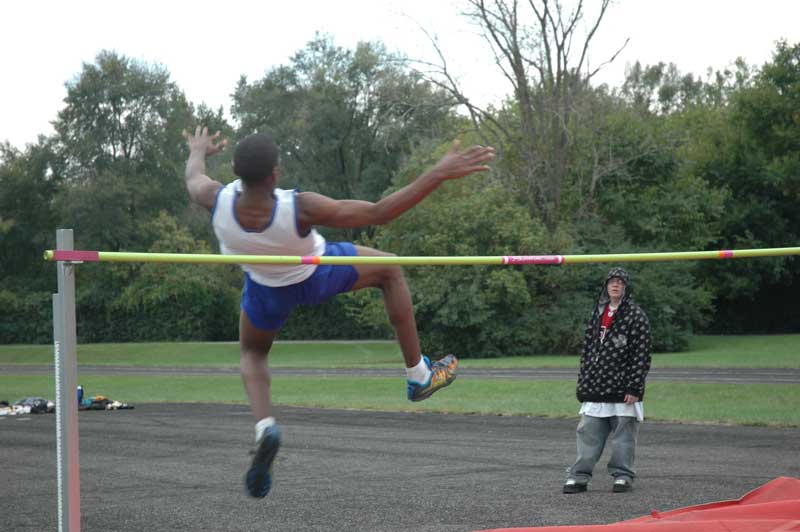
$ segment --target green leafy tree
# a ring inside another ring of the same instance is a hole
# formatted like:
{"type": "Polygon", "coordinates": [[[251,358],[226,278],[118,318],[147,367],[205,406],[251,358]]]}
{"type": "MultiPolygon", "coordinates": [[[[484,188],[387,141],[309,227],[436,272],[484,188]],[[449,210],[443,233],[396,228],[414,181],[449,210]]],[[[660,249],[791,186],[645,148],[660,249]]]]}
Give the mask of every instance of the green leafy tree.
{"type": "MultiPolygon", "coordinates": [[[[469,0],[467,14],[482,32],[496,59],[496,64],[509,83],[509,97],[500,113],[478,106],[461,88],[455,76],[447,68],[444,56],[440,50],[441,66],[432,78],[448,91],[467,111],[473,122],[487,142],[498,147],[506,162],[506,168],[498,175],[514,193],[525,199],[532,211],[553,232],[566,217],[562,204],[570,186],[576,139],[582,128],[591,127],[590,118],[582,109],[592,92],[590,82],[605,63],[596,68],[589,68],[589,49],[611,3],[606,0],[597,3],[595,11],[590,13],[581,1],[568,8],[559,1],[540,0],[525,2],[498,0],[469,0]]],[[[607,62],[614,60],[621,48],[607,62]]]]}
{"type": "MultiPolygon", "coordinates": [[[[541,291],[538,286],[539,274],[537,270],[486,266],[414,267],[406,271],[412,291],[417,322],[424,351],[438,353],[453,352],[465,357],[478,357],[529,354],[541,346],[541,328],[531,307],[541,291]]],[[[446,183],[431,196],[391,224],[378,229],[374,239],[367,243],[400,255],[422,255],[459,256],[532,254],[544,248],[545,230],[541,223],[531,218],[526,209],[511,193],[485,176],[472,177],[446,183]]],[[[374,323],[386,323],[382,303],[376,294],[359,294],[363,307],[357,310],[359,316],[374,323]]],[[[434,157],[418,155],[412,158],[395,182],[396,187],[403,186],[409,177],[415,177],[434,161],[434,157]]],[[[447,145],[435,151],[440,155],[447,145]]],[[[474,141],[466,138],[462,142],[469,144],[474,141]]]]}
{"type": "MultiPolygon", "coordinates": [[[[786,41],[777,43],[772,60],[764,65],[749,85],[741,88],[732,95],[729,108],[720,127],[700,139],[695,166],[711,183],[728,191],[729,197],[725,205],[726,214],[718,243],[721,249],[795,246],[799,242],[800,212],[797,207],[800,196],[800,98],[800,44],[790,45],[786,41]]],[[[708,264],[704,266],[704,276],[715,289],[718,308],[713,330],[720,332],[784,332],[800,330],[800,287],[796,257],[775,258],[708,264]],[[739,310],[758,304],[758,312],[744,313],[739,310]]]]}
{"type": "MultiPolygon", "coordinates": [[[[242,77],[234,95],[233,117],[240,122],[240,135],[258,131],[271,131],[282,151],[282,178],[286,186],[312,190],[337,198],[377,199],[390,183],[390,179],[402,162],[420,141],[452,132],[451,103],[448,97],[407,69],[402,59],[387,52],[381,44],[360,43],[354,51],[336,47],[329,37],[318,36],[294,56],[288,64],[271,69],[261,80],[250,83],[242,77]]],[[[359,231],[344,234],[350,239],[359,231]]]]}
{"type": "Polygon", "coordinates": [[[28,292],[52,289],[54,277],[49,275],[52,270],[51,266],[42,260],[42,250],[54,247],[56,218],[52,206],[61,179],[57,161],[49,141],[41,137],[38,143],[30,145],[22,152],[5,143],[0,145],[0,255],[3,259],[0,263],[0,277],[3,281],[3,288],[21,292],[28,292]]]}
{"type": "Polygon", "coordinates": [[[145,247],[147,243],[138,238],[137,226],[163,208],[172,211],[185,204],[185,192],[179,177],[183,159],[181,130],[192,121],[191,108],[180,89],[172,82],[165,68],[133,60],[110,51],[101,51],[93,64],[84,64],[81,73],[67,85],[66,104],[55,121],[56,137],[64,163],[65,186],[58,202],[63,222],[74,228],[84,242],[93,246],[114,250],[126,246],[145,247]]]}
{"type": "MultiPolygon", "coordinates": [[[[100,268],[89,265],[82,273],[78,302],[80,340],[89,342],[108,341],[205,340],[209,341],[232,340],[237,337],[239,295],[241,288],[241,277],[236,267],[226,266],[146,263],[142,264],[108,264],[100,268]]],[[[179,225],[174,217],[163,211],[157,217],[143,224],[141,230],[152,244],[147,252],[211,253],[208,242],[196,240],[185,227],[179,225]]]]}
{"type": "Polygon", "coordinates": [[[685,110],[693,106],[703,106],[720,107],[728,103],[731,95],[748,84],[754,74],[751,68],[742,58],[736,58],[732,69],[714,70],[709,67],[705,81],[691,74],[682,74],[676,64],[660,62],[654,65],[643,65],[638,61],[626,70],[626,78],[619,92],[639,111],[664,114],[685,110]]]}
{"type": "MultiPolygon", "coordinates": [[[[626,253],[659,252],[704,249],[718,240],[724,222],[727,191],[710,182],[688,160],[693,152],[695,134],[713,126],[720,110],[703,105],[668,115],[647,113],[635,106],[614,107],[606,117],[603,127],[614,144],[609,150],[615,160],[604,166],[608,171],[595,180],[596,174],[591,174],[591,203],[582,207],[575,231],[576,253],[626,253]]],[[[713,311],[712,291],[698,272],[698,264],[682,262],[629,267],[636,280],[636,298],[651,319],[654,345],[657,350],[680,350],[687,348],[690,335],[706,327],[713,311]]],[[[606,269],[594,269],[595,283],[604,278],[606,269]]],[[[592,163],[586,165],[590,170],[598,167],[592,163]]]]}

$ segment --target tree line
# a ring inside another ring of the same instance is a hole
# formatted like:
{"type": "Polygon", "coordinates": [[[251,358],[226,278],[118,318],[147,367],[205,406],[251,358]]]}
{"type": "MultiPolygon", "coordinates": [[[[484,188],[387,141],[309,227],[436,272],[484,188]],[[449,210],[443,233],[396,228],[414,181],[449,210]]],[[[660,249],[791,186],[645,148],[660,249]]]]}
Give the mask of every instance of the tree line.
{"type": "MultiPolygon", "coordinates": [[[[53,121],[55,133],[23,148],[0,144],[0,343],[49,343],[52,339],[51,294],[56,291],[54,266],[42,260],[42,250],[55,247],[55,228],[74,228],[76,249],[198,253],[218,252],[207,214],[190,205],[182,180],[186,151],[180,131],[203,123],[234,141],[258,130],[272,133],[281,148],[282,187],[312,190],[337,198],[378,199],[422,173],[458,137],[465,143],[491,143],[499,153],[492,172],[451,182],[389,226],[322,231],[329,240],[347,239],[403,255],[471,255],[621,253],[795,246],[800,219],[800,44],[776,43],[770,62],[755,67],[738,60],[731,69],[710,70],[704,79],[682,73],[675,64],[633,65],[619,88],[595,83],[581,56],[568,52],[581,13],[532,8],[527,27],[514,4],[470,0],[471,11],[509,80],[509,97],[489,108],[476,107],[444,66],[434,73],[372,41],[344,50],[323,34],[260,79],[237,81],[229,113],[190,103],[164,67],[103,50],[68,83],[64,105],[53,121]]],[[[609,264],[559,267],[407,267],[424,350],[474,357],[576,352],[582,330],[609,264]]],[[[242,277],[236,267],[139,264],[87,264],[76,268],[79,342],[236,339],[242,277]]],[[[800,331],[800,272],[793,256],[757,259],[641,264],[631,265],[634,295],[651,319],[656,349],[681,350],[693,333],[783,333],[800,331]]],[[[385,338],[391,335],[379,295],[366,291],[294,313],[281,338],[385,338]]],[[[224,182],[234,179],[229,152],[209,160],[208,174],[224,182]]],[[[601,23],[607,3],[603,2],[594,27],[601,23]]],[[[592,24],[582,43],[590,48],[592,24]]]]}

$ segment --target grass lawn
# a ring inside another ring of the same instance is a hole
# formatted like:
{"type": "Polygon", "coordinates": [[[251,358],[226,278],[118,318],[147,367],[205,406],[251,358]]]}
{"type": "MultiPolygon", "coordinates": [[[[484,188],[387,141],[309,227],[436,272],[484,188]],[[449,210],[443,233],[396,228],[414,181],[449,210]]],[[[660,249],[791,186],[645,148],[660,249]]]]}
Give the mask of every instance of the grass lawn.
{"type": "MultiPolygon", "coordinates": [[[[239,361],[239,348],[236,342],[184,342],[166,343],[87,344],[78,346],[78,364],[91,365],[238,367],[239,361]]],[[[345,368],[397,366],[401,360],[399,348],[392,342],[329,343],[323,342],[303,343],[275,343],[270,354],[270,367],[326,368],[345,368]]],[[[49,345],[0,345],[0,364],[49,364],[53,362],[53,347],[49,345]]]]}
{"type": "MultiPolygon", "coordinates": [[[[316,407],[397,411],[423,410],[428,411],[557,417],[577,417],[578,404],[574,397],[574,381],[520,381],[461,377],[453,388],[422,403],[411,403],[406,400],[403,378],[337,377],[322,378],[283,377],[273,380],[273,400],[278,404],[316,407]]],[[[669,382],[650,382],[645,406],[647,419],[667,421],[787,426],[800,427],[800,386],[761,384],[708,384],[669,382]]],[[[704,336],[694,338],[687,353],[655,353],[652,367],[800,368],[800,335],[726,337],[704,336]]],[[[79,380],[89,396],[99,394],[131,404],[167,402],[215,402],[246,403],[240,377],[162,377],[81,375],[79,380]]],[[[203,366],[238,367],[238,345],[234,343],[196,343],[91,344],[78,346],[78,362],[83,365],[203,366]]],[[[270,356],[271,367],[322,368],[401,367],[399,348],[393,342],[319,343],[276,343],[270,356]]],[[[0,376],[0,400],[14,401],[26,396],[54,397],[53,376],[0,376]]],[[[578,356],[544,356],[462,360],[462,368],[560,367],[577,368],[578,356]]],[[[0,345],[0,364],[53,364],[52,345],[0,345]]]]}
{"type": "MultiPolygon", "coordinates": [[[[656,353],[653,357],[653,367],[782,368],[800,368],[800,335],[775,335],[771,336],[700,336],[692,338],[689,351],[678,353],[656,353]]],[[[92,365],[196,366],[238,367],[238,345],[234,343],[215,343],[188,342],[182,343],[92,344],[78,345],[79,364],[92,365]]],[[[270,366],[276,367],[319,368],[347,368],[397,366],[401,360],[399,348],[391,342],[330,343],[320,342],[298,343],[283,343],[277,342],[270,354],[270,366]]],[[[578,361],[577,356],[537,355],[525,357],[506,357],[486,359],[461,359],[463,368],[544,368],[576,368],[578,361]]],[[[53,350],[52,345],[0,345],[0,364],[52,364],[53,350]]]]}
{"type": "MultiPolygon", "coordinates": [[[[575,418],[579,407],[574,395],[574,381],[514,381],[494,379],[459,379],[448,389],[423,402],[413,403],[406,401],[404,383],[401,378],[324,378],[282,377],[273,381],[273,399],[277,404],[313,407],[393,411],[424,411],[575,418]]],[[[800,414],[795,407],[800,401],[800,386],[793,385],[739,384],[691,384],[672,382],[653,382],[648,387],[644,411],[648,420],[781,426],[800,426],[800,414]]],[[[99,394],[131,404],[174,402],[209,402],[247,404],[239,377],[129,377],[85,376],[80,379],[88,397],[99,394]]],[[[13,400],[30,395],[52,398],[54,387],[53,376],[0,376],[0,389],[5,397],[13,400]]]]}

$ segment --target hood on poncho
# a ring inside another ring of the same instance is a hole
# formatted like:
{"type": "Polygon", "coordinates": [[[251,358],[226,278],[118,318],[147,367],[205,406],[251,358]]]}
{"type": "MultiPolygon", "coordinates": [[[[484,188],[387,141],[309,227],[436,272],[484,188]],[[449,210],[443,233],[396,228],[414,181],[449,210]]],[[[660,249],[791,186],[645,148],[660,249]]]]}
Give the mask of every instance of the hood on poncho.
{"type": "Polygon", "coordinates": [[[620,306],[630,298],[632,291],[630,276],[627,271],[620,267],[613,267],[608,273],[601,289],[598,299],[598,305],[606,305],[610,300],[607,289],[608,282],[613,278],[619,278],[625,285],[625,291],[620,306]]]}

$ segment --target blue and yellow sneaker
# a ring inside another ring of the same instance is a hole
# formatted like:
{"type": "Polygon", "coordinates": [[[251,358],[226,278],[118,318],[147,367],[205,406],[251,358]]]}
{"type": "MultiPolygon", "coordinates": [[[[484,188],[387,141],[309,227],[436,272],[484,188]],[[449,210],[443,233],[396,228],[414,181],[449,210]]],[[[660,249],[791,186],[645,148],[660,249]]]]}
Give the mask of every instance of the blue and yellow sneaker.
{"type": "Polygon", "coordinates": [[[427,382],[421,383],[407,380],[407,396],[410,401],[421,401],[428,398],[434,393],[452,383],[455,379],[458,360],[454,355],[448,355],[431,364],[429,357],[423,355],[423,359],[430,370],[431,374],[427,382]]]}
{"type": "Polygon", "coordinates": [[[257,447],[251,465],[246,474],[245,481],[247,491],[250,496],[257,498],[263,498],[268,494],[271,488],[271,482],[272,464],[279,448],[280,444],[280,431],[277,425],[272,425],[265,430],[257,447]]]}

